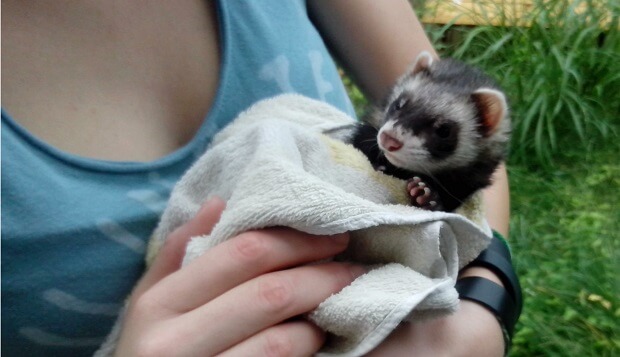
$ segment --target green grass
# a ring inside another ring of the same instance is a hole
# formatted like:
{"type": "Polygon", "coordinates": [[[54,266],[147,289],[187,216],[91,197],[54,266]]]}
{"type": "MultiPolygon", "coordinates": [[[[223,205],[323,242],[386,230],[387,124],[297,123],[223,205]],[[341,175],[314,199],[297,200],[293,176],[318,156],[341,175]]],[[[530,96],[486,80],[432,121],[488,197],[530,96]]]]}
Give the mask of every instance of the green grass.
{"type": "Polygon", "coordinates": [[[561,157],[556,159],[554,169],[533,170],[522,165],[509,165],[512,211],[510,240],[524,291],[525,304],[511,356],[620,356],[620,289],[618,277],[620,273],[620,243],[618,239],[620,190],[620,167],[617,156],[620,151],[619,141],[615,138],[592,146],[589,150],[567,149],[561,157]]]}
{"type": "MultiPolygon", "coordinates": [[[[427,26],[427,31],[441,55],[455,57],[479,66],[498,80],[510,98],[514,130],[509,163],[512,208],[510,241],[523,289],[525,303],[510,356],[620,356],[620,135],[620,1],[602,0],[599,7],[589,6],[585,12],[577,15],[572,10],[581,3],[594,4],[583,0],[542,0],[531,14],[532,25],[528,27],[495,27],[427,26]],[[605,26],[601,26],[603,6],[612,14],[605,26]]],[[[363,111],[365,101],[361,93],[350,85],[353,102],[363,111]]],[[[514,23],[514,19],[504,18],[506,25],[514,23]]]]}

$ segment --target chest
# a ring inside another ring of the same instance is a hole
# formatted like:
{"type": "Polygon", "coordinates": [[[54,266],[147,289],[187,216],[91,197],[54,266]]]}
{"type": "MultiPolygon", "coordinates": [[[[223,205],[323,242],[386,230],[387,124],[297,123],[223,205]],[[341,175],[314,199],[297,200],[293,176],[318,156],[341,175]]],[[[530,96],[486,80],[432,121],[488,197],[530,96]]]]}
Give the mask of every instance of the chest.
{"type": "Polygon", "coordinates": [[[22,21],[20,11],[12,11],[3,27],[3,106],[19,124],[44,141],[64,151],[86,157],[117,161],[151,161],[163,156],[186,144],[195,134],[208,112],[218,84],[219,54],[217,26],[213,2],[190,1],[179,4],[163,1],[141,3],[120,2],[101,11],[89,3],[81,3],[69,9],[41,8],[35,6],[27,16],[39,16],[38,21],[22,21]],[[63,11],[62,16],[53,16],[55,11],[63,11]]]}

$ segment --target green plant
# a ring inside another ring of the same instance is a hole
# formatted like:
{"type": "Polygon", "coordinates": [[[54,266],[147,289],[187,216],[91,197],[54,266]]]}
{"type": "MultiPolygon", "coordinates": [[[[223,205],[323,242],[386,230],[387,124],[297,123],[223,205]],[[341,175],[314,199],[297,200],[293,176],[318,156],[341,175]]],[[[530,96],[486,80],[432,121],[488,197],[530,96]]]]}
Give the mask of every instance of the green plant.
{"type": "MultiPolygon", "coordinates": [[[[460,27],[449,24],[442,26],[427,26],[428,31],[436,46],[444,55],[451,56],[479,66],[498,80],[508,93],[513,109],[513,134],[512,157],[517,162],[548,164],[553,163],[553,155],[562,150],[561,141],[565,139],[584,148],[590,138],[602,139],[615,134],[612,129],[619,120],[620,101],[620,4],[615,0],[590,1],[586,0],[535,0],[533,10],[524,18],[516,19],[505,16],[498,20],[503,26],[460,27]],[[524,21],[529,26],[516,26],[524,21]]],[[[475,16],[482,16],[481,22],[489,21],[488,15],[481,11],[475,16]]],[[[502,14],[511,12],[495,11],[502,14]]]]}
{"type": "Polygon", "coordinates": [[[620,242],[619,238],[620,166],[617,160],[620,144],[617,140],[609,139],[590,146],[585,151],[578,148],[568,149],[553,168],[533,170],[522,165],[510,165],[512,213],[511,224],[511,245],[524,291],[525,307],[518,327],[511,356],[620,356],[620,279],[620,242]]]}

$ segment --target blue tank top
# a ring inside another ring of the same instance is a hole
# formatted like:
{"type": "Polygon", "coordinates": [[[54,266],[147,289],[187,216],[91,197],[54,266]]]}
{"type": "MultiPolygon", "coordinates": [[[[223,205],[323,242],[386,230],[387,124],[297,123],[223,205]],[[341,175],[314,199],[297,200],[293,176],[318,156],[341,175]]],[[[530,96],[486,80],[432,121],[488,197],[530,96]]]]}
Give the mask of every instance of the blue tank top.
{"type": "Polygon", "coordinates": [[[182,148],[160,159],[147,163],[102,161],[81,157],[58,150],[33,136],[2,110],[2,204],[2,352],[12,356],[92,355],[109,331],[125,298],[143,272],[145,248],[175,182],[205,149],[213,136],[242,110],[258,100],[285,92],[295,92],[330,103],[353,116],[354,112],[324,43],[308,18],[304,1],[265,1],[219,0],[217,5],[222,51],[220,84],[210,111],[194,138],[182,148]]]}

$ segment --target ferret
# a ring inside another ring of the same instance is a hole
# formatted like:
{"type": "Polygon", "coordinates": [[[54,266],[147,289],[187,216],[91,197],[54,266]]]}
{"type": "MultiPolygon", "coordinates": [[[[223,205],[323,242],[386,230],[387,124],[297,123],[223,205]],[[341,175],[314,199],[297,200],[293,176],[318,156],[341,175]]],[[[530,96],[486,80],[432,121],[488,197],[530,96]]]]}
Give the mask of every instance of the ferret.
{"type": "Polygon", "coordinates": [[[435,60],[428,52],[423,52],[391,90],[384,105],[372,112],[363,124],[357,126],[350,140],[352,145],[362,151],[368,158],[375,169],[407,181],[407,188],[412,205],[429,210],[453,211],[475,192],[490,185],[493,173],[506,156],[510,131],[509,109],[505,95],[496,83],[480,70],[456,60],[450,59],[435,60]]]}

